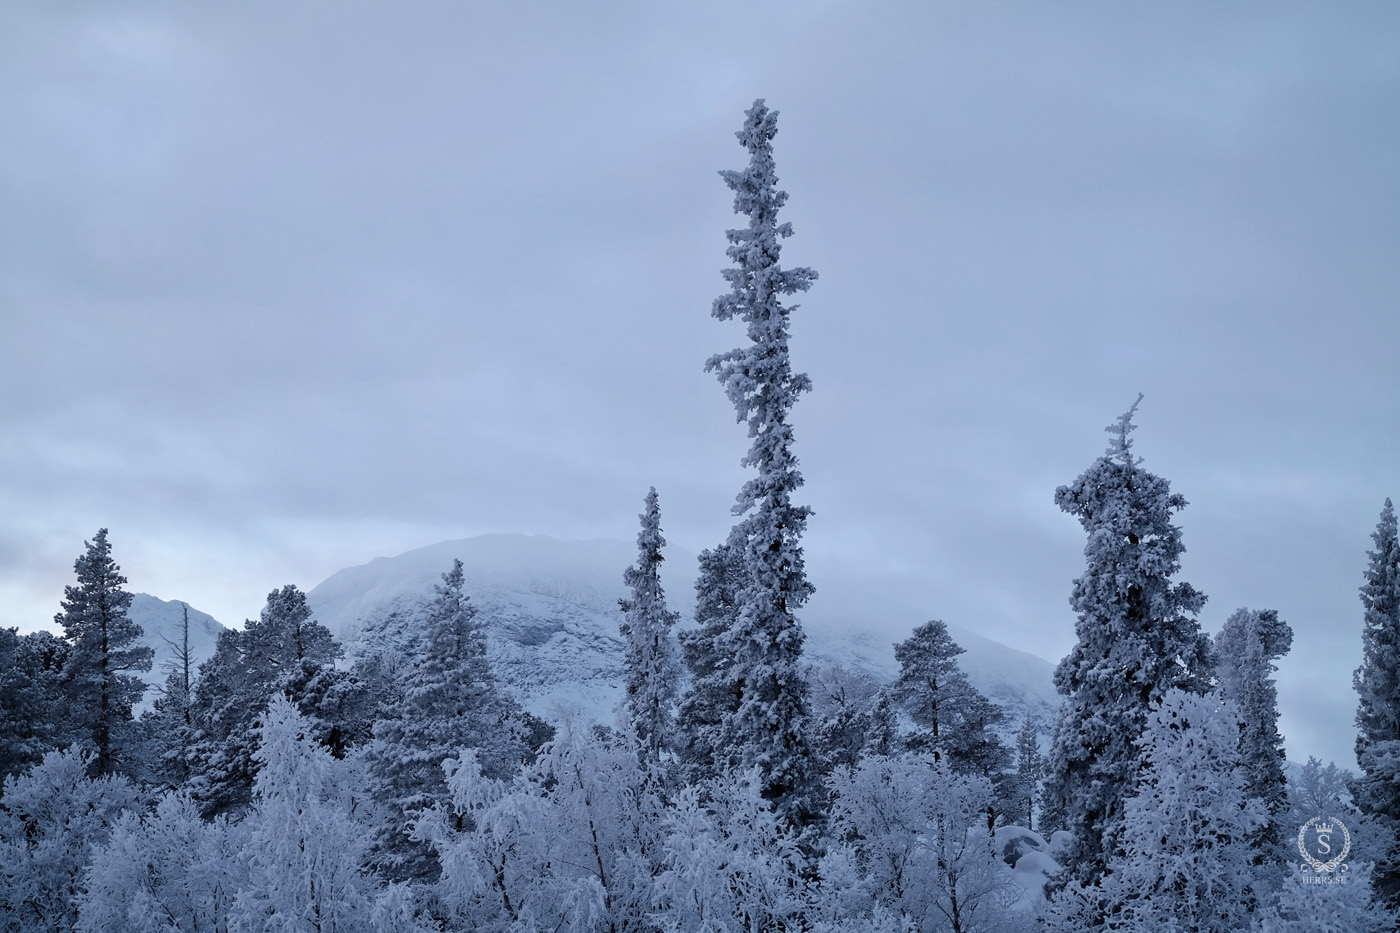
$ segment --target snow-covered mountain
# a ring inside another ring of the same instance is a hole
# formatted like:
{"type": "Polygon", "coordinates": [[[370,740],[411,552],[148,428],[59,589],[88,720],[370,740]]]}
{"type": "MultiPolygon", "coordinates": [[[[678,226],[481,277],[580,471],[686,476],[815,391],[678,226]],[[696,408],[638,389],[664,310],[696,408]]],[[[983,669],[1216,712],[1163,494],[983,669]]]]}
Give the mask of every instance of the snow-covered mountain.
{"type": "MultiPolygon", "coordinates": [[[[557,706],[576,706],[586,717],[608,722],[621,695],[623,668],[617,599],[625,594],[622,571],[637,559],[635,544],[616,540],[564,541],[543,536],[493,534],[444,542],[337,572],[307,594],[314,616],[343,642],[349,660],[385,646],[403,647],[422,623],[436,584],[455,558],[463,560],[466,589],[486,623],[490,656],[499,675],[532,711],[548,717],[557,706]]],[[[1048,734],[1058,701],[1051,682],[1053,664],[952,625],[949,632],[967,651],[959,660],[974,684],[1008,711],[1008,731],[1013,731],[1028,709],[1048,734]]],[[[832,664],[863,670],[886,682],[897,672],[892,641],[905,637],[807,613],[802,617],[808,636],[806,658],[815,665],[832,664]]],[[[697,557],[671,546],[662,572],[669,604],[688,620],[693,610],[697,557]]],[[[877,597],[871,597],[870,619],[884,618],[877,597]]]]}
{"type": "MultiPolygon", "coordinates": [[[[179,601],[166,601],[144,593],[135,593],[128,614],[129,618],[141,626],[143,633],[138,642],[154,649],[155,653],[151,670],[141,675],[149,687],[135,710],[138,716],[153,703],[159,689],[172,669],[182,636],[182,621],[185,604],[179,601]]],[[[211,616],[191,607],[189,611],[189,643],[193,669],[197,670],[199,665],[213,655],[218,635],[225,628],[211,616]]]]}

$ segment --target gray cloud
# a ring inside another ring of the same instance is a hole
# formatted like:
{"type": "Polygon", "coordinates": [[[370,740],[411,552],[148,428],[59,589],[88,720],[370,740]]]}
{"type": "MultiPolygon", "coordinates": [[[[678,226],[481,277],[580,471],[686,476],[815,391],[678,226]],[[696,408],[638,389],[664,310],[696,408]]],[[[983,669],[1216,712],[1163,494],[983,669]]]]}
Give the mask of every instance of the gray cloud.
{"type": "Polygon", "coordinates": [[[0,554],[0,623],[34,625],[51,618],[82,539],[107,524],[132,584],[234,621],[256,612],[268,588],[429,542],[488,530],[629,538],[647,485],[661,489],[668,537],[695,551],[724,537],[746,439],[702,362],[743,335],[708,318],[732,213],[716,170],[742,164],[732,133],[757,95],[782,111],[777,159],[795,228],[784,258],[822,273],[794,319],[794,357],[817,386],[794,414],[814,518],[808,540],[818,614],[856,614],[861,588],[880,588],[893,641],[922,619],[938,616],[1055,659],[1074,638],[1068,587],[1082,566],[1080,529],[1050,499],[1103,449],[1101,428],[1143,391],[1138,452],[1193,503],[1181,516],[1188,552],[1182,575],[1212,597],[1202,621],[1214,630],[1237,605],[1278,607],[1298,634],[1280,673],[1291,756],[1350,760],[1351,670],[1359,660],[1357,588],[1371,529],[1395,478],[1400,400],[1394,376],[1400,66],[1393,53],[1400,19],[1390,6],[1103,9],[1100,5],[722,4],[679,10],[648,4],[185,5],[166,9],[12,3],[0,17],[0,554]]]}

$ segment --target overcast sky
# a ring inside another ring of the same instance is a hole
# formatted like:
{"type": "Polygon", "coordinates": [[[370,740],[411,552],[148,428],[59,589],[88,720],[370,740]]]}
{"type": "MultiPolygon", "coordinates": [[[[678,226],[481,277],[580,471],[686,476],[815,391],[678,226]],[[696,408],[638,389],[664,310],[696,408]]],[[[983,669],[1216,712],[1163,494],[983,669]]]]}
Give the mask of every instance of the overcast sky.
{"type": "Polygon", "coordinates": [[[742,341],[741,325],[711,320],[733,203],[716,170],[745,164],[734,134],[755,97],[780,111],[777,163],[795,230],[782,259],[821,273],[793,318],[793,360],[816,386],[792,414],[814,517],[806,540],[816,615],[890,629],[892,639],[934,616],[1058,661],[1074,640],[1070,582],[1083,568],[1083,532],[1051,499],[1105,449],[1105,427],[1143,391],[1136,451],[1192,503],[1179,517],[1188,551],[1181,575],[1211,598],[1200,621],[1214,632],[1235,607],[1278,608],[1297,635],[1279,674],[1289,754],[1354,764],[1351,748],[1365,555],[1385,496],[1400,497],[1400,5],[1385,3],[1094,4],[889,2],[444,3],[6,3],[0,11],[0,623],[30,629],[51,621],[84,540],[105,526],[133,589],[185,600],[231,625],[257,613],[269,589],[290,581],[309,589],[337,568],[488,530],[630,539],[648,485],[658,486],[669,540],[696,551],[725,537],[747,438],[703,360],[742,341]]]}

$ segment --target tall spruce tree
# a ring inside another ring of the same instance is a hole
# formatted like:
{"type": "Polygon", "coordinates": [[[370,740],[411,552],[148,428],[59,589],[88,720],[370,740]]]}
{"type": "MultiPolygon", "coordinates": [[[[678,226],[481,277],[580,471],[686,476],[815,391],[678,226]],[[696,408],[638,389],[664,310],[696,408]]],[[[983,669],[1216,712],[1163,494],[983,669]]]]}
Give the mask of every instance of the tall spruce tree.
{"type": "Polygon", "coordinates": [[[153,649],[138,643],[143,629],[127,615],[133,596],[123,588],[127,581],[112,556],[106,528],[101,529],[74,564],[78,585],[66,587],[61,611],[55,618],[70,646],[62,676],[67,693],[70,722],[91,741],[96,753],[92,766],[98,776],[117,772],[122,746],[132,720],[132,709],[146,688],[144,682],[135,674],[151,668],[153,649]]]}
{"type": "Polygon", "coordinates": [[[672,745],[679,666],[675,641],[672,631],[679,614],[668,610],[660,576],[665,541],[661,533],[658,494],[653,486],[645,499],[645,510],[640,516],[637,564],[624,572],[624,580],[632,596],[618,601],[623,617],[620,627],[625,646],[625,662],[627,670],[626,701],[630,724],[640,744],[639,752],[642,764],[649,774],[659,776],[664,752],[672,745]]]}
{"type": "Polygon", "coordinates": [[[746,323],[750,344],[709,358],[705,369],[716,374],[753,441],[741,464],[757,470],[739,492],[732,512],[740,517],[734,537],[746,568],[734,624],[722,638],[722,649],[730,658],[726,673],[738,698],[737,709],[722,723],[719,745],[727,770],[759,769],[762,796],[773,803],[783,818],[800,825],[815,818],[816,772],[806,730],[807,690],[800,664],[804,635],[796,614],[814,590],[806,578],[801,540],[811,509],[792,500],[803,481],[792,447],[794,434],[787,418],[799,395],[812,387],[809,377],[792,369],[788,345],[790,312],[782,298],[808,290],[817,273],[806,267],[783,269],[779,264],[781,241],[793,233],[790,223],[778,223],[778,212],[788,196],[777,187],[772,146],[778,115],[757,99],[737,136],[751,158],[745,170],[720,172],[734,194],[734,212],[748,216],[748,227],[728,230],[727,254],[736,265],[722,273],[732,289],[715,300],[711,314],[720,321],[738,318],[746,323]]]}
{"type": "Polygon", "coordinates": [[[1240,714],[1239,756],[1245,779],[1246,795],[1262,802],[1269,818],[1252,841],[1258,860],[1272,863],[1279,871],[1277,880],[1281,881],[1286,842],[1282,821],[1289,808],[1287,780],[1283,768],[1285,754],[1278,728],[1277,691],[1273,677],[1275,659],[1285,656],[1292,645],[1292,630],[1275,610],[1252,610],[1241,608],[1232,614],[1215,638],[1217,682],[1224,699],[1234,704],[1240,714]]]}
{"type": "Polygon", "coordinates": [[[1033,718],[1028,710],[1025,716],[1017,738],[1017,767],[1015,784],[1021,808],[1020,815],[1025,815],[1027,828],[1034,830],[1034,815],[1040,781],[1044,774],[1044,758],[1039,751],[1039,733],[1033,718]]]}
{"type": "Polygon", "coordinates": [[[1075,580],[1070,603],[1077,613],[1077,644],[1057,667],[1054,683],[1066,700],[1060,710],[1048,762],[1043,828],[1070,831],[1075,839],[1067,860],[1071,875],[1087,886],[1101,879],[1123,818],[1123,805],[1138,783],[1141,755],[1137,744],[1150,709],[1172,688],[1203,694],[1211,686],[1210,645],[1195,619],[1206,598],[1188,584],[1173,582],[1184,549],[1179,528],[1170,520],[1187,502],[1171,490],[1169,482],[1141,468],[1129,436],[1140,395],[1131,408],[1106,429],[1112,436],[1108,450],[1070,485],[1057,488],[1054,499],[1061,509],[1078,518],[1087,535],[1085,572],[1075,580]]]}
{"type": "Polygon", "coordinates": [[[1374,897],[1390,911],[1400,911],[1400,540],[1397,536],[1397,520],[1391,500],[1387,497],[1372,539],[1376,547],[1368,553],[1369,561],[1360,595],[1365,611],[1362,636],[1363,662],[1354,674],[1354,686],[1358,694],[1356,754],[1361,775],[1352,782],[1351,790],[1357,806],[1373,822],[1383,840],[1383,850],[1378,852],[1373,871],[1374,897]]]}

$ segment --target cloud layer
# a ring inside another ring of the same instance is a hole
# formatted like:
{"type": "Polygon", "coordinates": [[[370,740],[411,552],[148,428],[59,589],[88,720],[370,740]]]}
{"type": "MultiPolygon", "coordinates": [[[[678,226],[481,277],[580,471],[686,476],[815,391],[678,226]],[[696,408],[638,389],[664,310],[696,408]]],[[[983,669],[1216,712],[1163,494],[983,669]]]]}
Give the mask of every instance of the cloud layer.
{"type": "Polygon", "coordinates": [[[1137,451],[1187,497],[1185,578],[1212,597],[1202,622],[1213,631],[1236,606],[1277,607],[1298,634],[1280,673],[1290,756],[1350,760],[1351,670],[1359,661],[1359,579],[1382,499],[1397,495],[1400,242],[1400,15],[1392,5],[1109,8],[1092,4],[805,3],[672,5],[532,3],[66,5],[8,4],[0,27],[0,623],[34,627],[51,618],[83,539],[107,525],[134,588],[188,601],[230,624],[257,611],[267,590],[292,580],[308,588],[340,566],[483,530],[629,538],[647,486],[659,487],[669,537],[695,550],[723,538],[746,439],[702,361],[741,340],[739,329],[709,320],[732,212],[716,170],[743,164],[732,134],[756,96],[782,112],[776,155],[796,231],[784,258],[822,273],[794,320],[794,360],[816,383],[793,415],[815,516],[807,545],[820,609],[899,636],[934,616],[1057,659],[1074,639],[1068,596],[1083,540],[1050,498],[1102,451],[1104,426],[1144,391],[1137,451]],[[860,588],[877,586],[900,618],[863,618],[860,588]]]}

